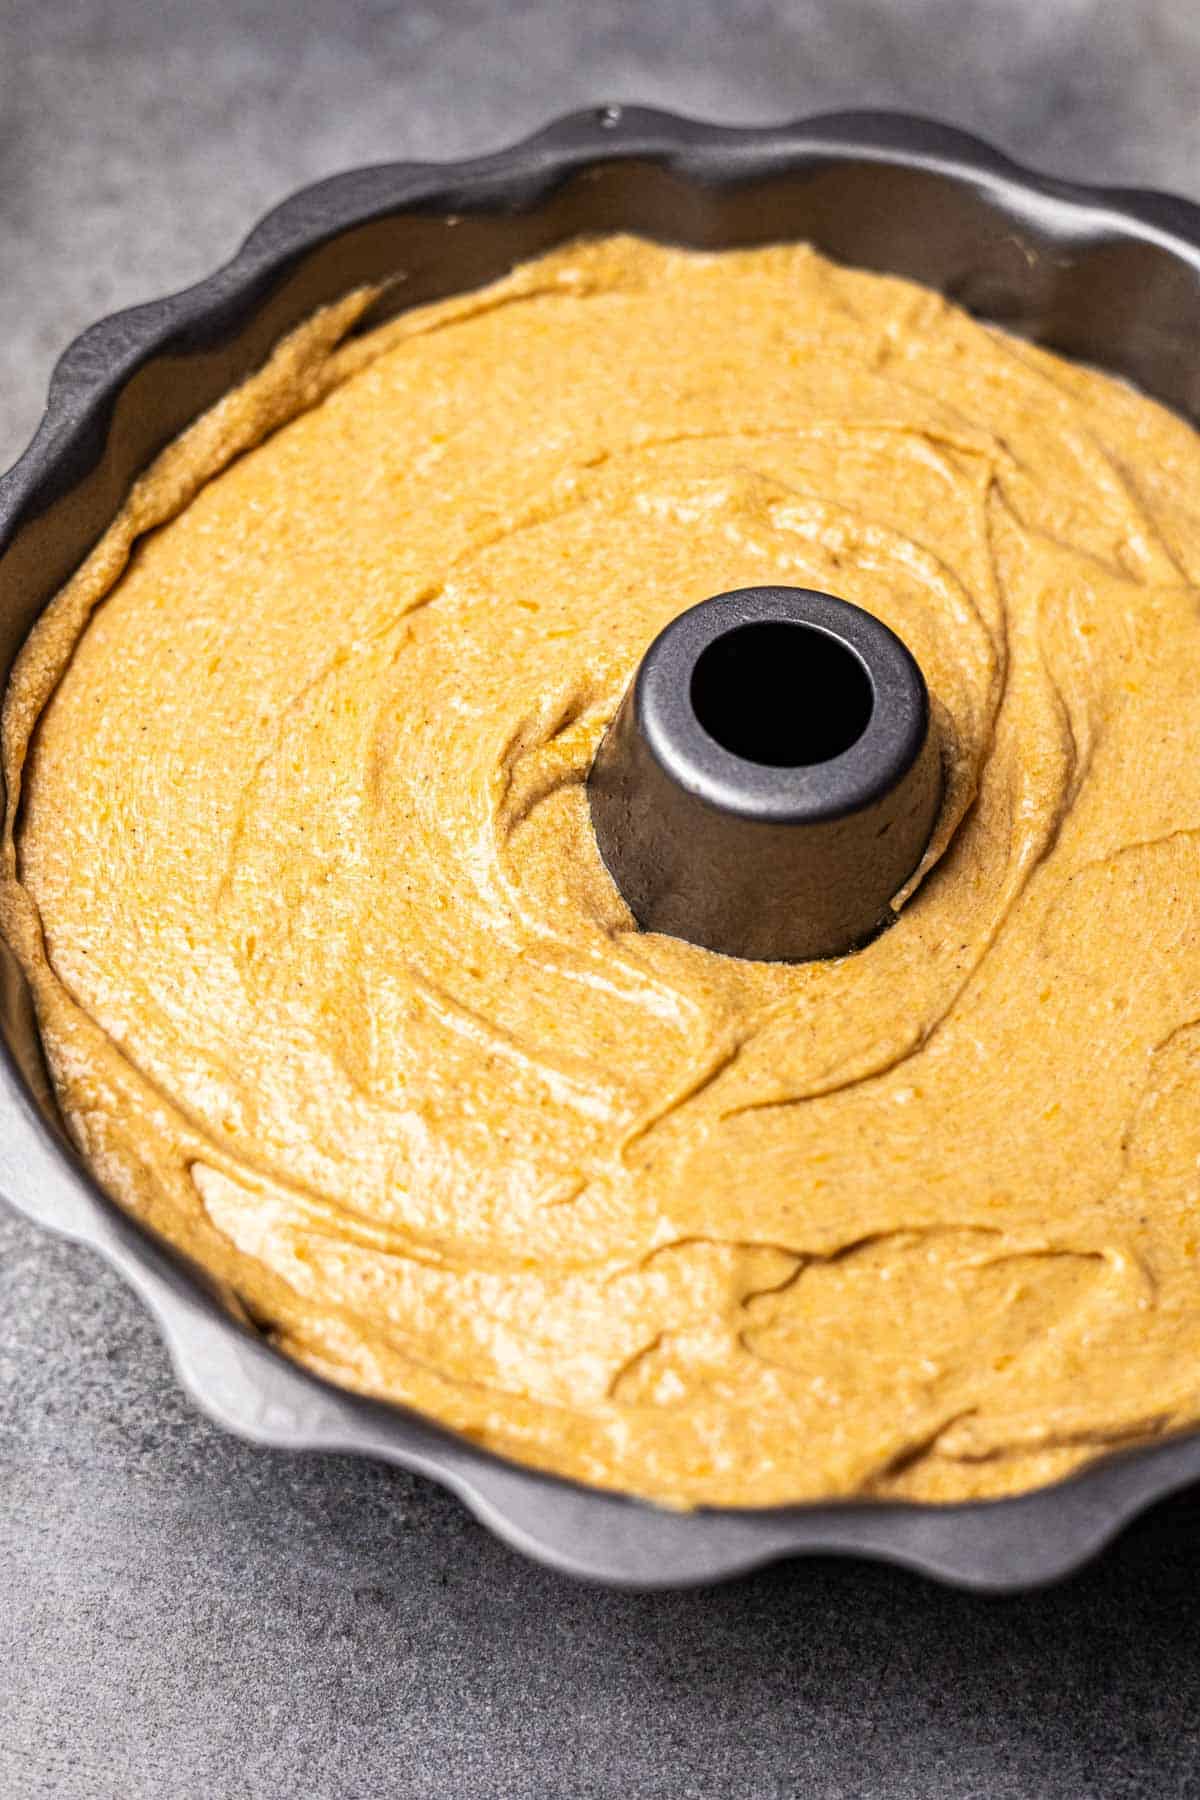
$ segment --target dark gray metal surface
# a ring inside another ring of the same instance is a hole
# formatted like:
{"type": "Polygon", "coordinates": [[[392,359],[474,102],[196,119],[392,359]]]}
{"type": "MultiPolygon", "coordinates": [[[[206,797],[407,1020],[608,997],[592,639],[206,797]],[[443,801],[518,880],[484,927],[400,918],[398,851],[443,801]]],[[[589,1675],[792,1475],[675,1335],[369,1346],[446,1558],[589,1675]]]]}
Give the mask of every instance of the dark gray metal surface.
{"type": "Polygon", "coordinates": [[[906,646],[879,620],[834,595],[788,587],[755,587],[713,596],[677,616],[650,644],[599,748],[588,779],[591,819],[603,860],[639,924],[735,957],[793,961],[836,956],[862,945],[891,917],[890,902],[919,863],[933,827],[941,792],[940,753],[923,675],[906,646]]]}
{"type": "MultiPolygon", "coordinates": [[[[796,236],[859,265],[907,272],[950,293],[985,296],[988,311],[1036,340],[1123,372],[1194,416],[1200,407],[1200,379],[1193,348],[1200,330],[1200,209],[1166,196],[1081,187],[1025,172],[979,141],[943,125],[895,114],[841,114],[773,129],[722,129],[643,109],[604,106],[567,117],[494,156],[444,165],[391,164],[353,172],[302,191],[266,217],[227,266],[191,289],[96,323],[64,353],[54,372],[47,411],[29,450],[0,482],[0,672],[10,664],[33,618],[100,535],[148,459],[229,387],[249,374],[290,326],[352,289],[406,271],[398,291],[405,305],[486,281],[521,257],[575,234],[614,226],[714,248],[796,236]]],[[[109,1203],[68,1148],[40,1067],[36,1031],[16,966],[0,953],[0,1195],[49,1226],[101,1250],[151,1306],[189,1391],[213,1417],[256,1442],[294,1449],[355,1449],[443,1479],[500,1536],[551,1566],[618,1585],[669,1586],[728,1577],[791,1552],[862,1551],[980,1590],[1005,1591],[1063,1576],[1095,1552],[1141,1507],[1200,1475],[1200,1432],[1156,1449],[1114,1456],[1067,1483],[990,1505],[859,1504],[749,1512],[671,1513],[519,1469],[401,1409],[371,1404],[317,1380],[277,1354],[242,1322],[239,1308],[109,1203]]]]}
{"type": "MultiPolygon", "coordinates": [[[[1055,1595],[983,1606],[882,1569],[808,1562],[716,1592],[640,1599],[578,1591],[500,1552],[429,1484],[361,1462],[261,1455],[211,1429],[182,1403],[145,1318],[93,1260],[1,1217],[0,1459],[0,1791],[68,1794],[229,1792],[607,1794],[1182,1794],[1195,1791],[1197,1701],[1193,1502],[1160,1510],[1089,1576],[1055,1595]]],[[[0,311],[0,432],[13,452],[28,433],[49,347],[107,306],[202,272],[260,201],[324,167],[389,151],[476,149],[544,116],[546,71],[556,70],[555,102],[608,88],[750,119],[846,99],[912,101],[988,124],[1012,148],[1079,173],[1188,185],[1196,124],[1188,99],[1198,66],[1194,16],[1187,7],[1037,9],[853,6],[748,8],[696,10],[680,64],[678,21],[525,5],[500,22],[467,5],[387,16],[375,9],[226,9],[223,34],[202,12],[96,6],[0,14],[5,43],[37,51],[0,71],[0,226],[8,235],[0,311]],[[952,25],[966,39],[952,60],[927,55],[952,25]]]]}

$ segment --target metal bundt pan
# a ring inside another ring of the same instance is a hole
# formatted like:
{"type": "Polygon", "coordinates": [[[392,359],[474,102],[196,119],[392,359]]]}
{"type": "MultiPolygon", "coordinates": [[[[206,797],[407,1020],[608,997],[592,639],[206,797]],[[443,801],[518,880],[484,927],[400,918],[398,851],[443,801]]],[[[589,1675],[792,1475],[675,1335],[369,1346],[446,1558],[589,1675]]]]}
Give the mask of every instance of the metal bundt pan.
{"type": "MultiPolygon", "coordinates": [[[[1031,174],[968,135],[927,121],[887,114],[839,114],[774,129],[722,129],[647,110],[606,107],[567,118],[500,154],[455,164],[382,166],[348,173],[307,189],[267,216],[230,264],[192,289],[102,321],[79,338],[56,367],[45,417],[29,450],[0,483],[0,675],[5,675],[33,620],[112,520],[136,474],[186,425],[260,365],[279,336],[348,289],[406,272],[396,291],[407,306],[481,284],[570,235],[619,229],[707,249],[799,238],[848,263],[916,278],[1015,332],[1126,376],[1195,421],[1200,413],[1200,209],[1167,195],[1085,187],[1031,174]]],[[[1107,1459],[1070,1480],[1016,1499],[948,1506],[846,1502],[765,1511],[674,1513],[515,1467],[404,1409],[362,1400],[305,1373],[237,1321],[207,1278],[122,1214],[99,1190],[66,1140],[46,1078],[27,991],[6,951],[0,990],[0,1193],[38,1223],[100,1251],[150,1307],[188,1392],[215,1421],[259,1444],[365,1453],[423,1473],[451,1488],[489,1529],[528,1554],[578,1576],[643,1588],[713,1581],[793,1553],[850,1553],[884,1558],[976,1590],[1015,1590],[1061,1577],[1093,1555],[1140,1509],[1200,1477],[1200,1434],[1107,1459]]]]}

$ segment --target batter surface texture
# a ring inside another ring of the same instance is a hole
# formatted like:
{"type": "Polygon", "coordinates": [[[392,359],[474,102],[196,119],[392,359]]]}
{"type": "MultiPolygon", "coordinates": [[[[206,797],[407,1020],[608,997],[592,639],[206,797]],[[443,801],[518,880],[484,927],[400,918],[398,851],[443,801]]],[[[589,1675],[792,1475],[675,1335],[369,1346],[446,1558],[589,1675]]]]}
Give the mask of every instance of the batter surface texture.
{"type": "Polygon", "coordinates": [[[1178,419],[1119,384],[998,333],[913,284],[838,268],[802,246],[703,257],[618,238],[569,246],[494,285],[347,339],[369,295],[330,308],[162,456],[26,645],[5,701],[4,927],[31,979],[52,1073],[73,1135],[109,1192],[215,1273],[282,1348],[340,1384],[409,1404],[518,1460],[669,1503],[755,1505],[850,1493],[952,1500],[1011,1492],[1058,1477],[1099,1452],[1200,1421],[1200,439],[1178,419]],[[649,640],[683,607],[724,590],[772,582],[832,591],[879,616],[908,642],[927,678],[946,763],[942,817],[891,928],[854,956],[805,966],[745,963],[637,930],[598,858],[584,787],[594,750],[649,640]]]}

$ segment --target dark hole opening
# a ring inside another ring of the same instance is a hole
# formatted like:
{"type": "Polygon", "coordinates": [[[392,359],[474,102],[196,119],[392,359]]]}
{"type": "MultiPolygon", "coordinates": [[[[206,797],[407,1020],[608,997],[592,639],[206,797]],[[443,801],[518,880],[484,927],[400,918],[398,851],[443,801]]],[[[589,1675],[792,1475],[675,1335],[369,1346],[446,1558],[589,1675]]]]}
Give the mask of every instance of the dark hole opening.
{"type": "Polygon", "coordinates": [[[742,625],[710,643],[698,658],[692,674],[691,704],[701,726],[723,749],[743,759],[768,766],[805,766],[826,762],[848,750],[865,731],[873,708],[873,689],[865,667],[851,648],[825,632],[794,622],[766,621],[742,625]]]}

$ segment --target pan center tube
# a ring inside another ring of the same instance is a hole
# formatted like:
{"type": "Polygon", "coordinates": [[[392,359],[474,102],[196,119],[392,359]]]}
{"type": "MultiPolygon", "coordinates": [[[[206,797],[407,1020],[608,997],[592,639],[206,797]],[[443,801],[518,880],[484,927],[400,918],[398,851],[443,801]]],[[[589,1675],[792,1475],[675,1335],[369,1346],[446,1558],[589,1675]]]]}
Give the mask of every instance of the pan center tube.
{"type": "Polygon", "coordinates": [[[745,959],[796,961],[843,955],[865,943],[892,919],[891,901],[921,860],[937,817],[942,787],[940,754],[924,677],[904,642],[876,617],[834,596],[808,589],[758,586],[719,595],[681,613],[649,646],[596,755],[587,783],[592,822],[601,856],[640,927],[745,959]]]}

